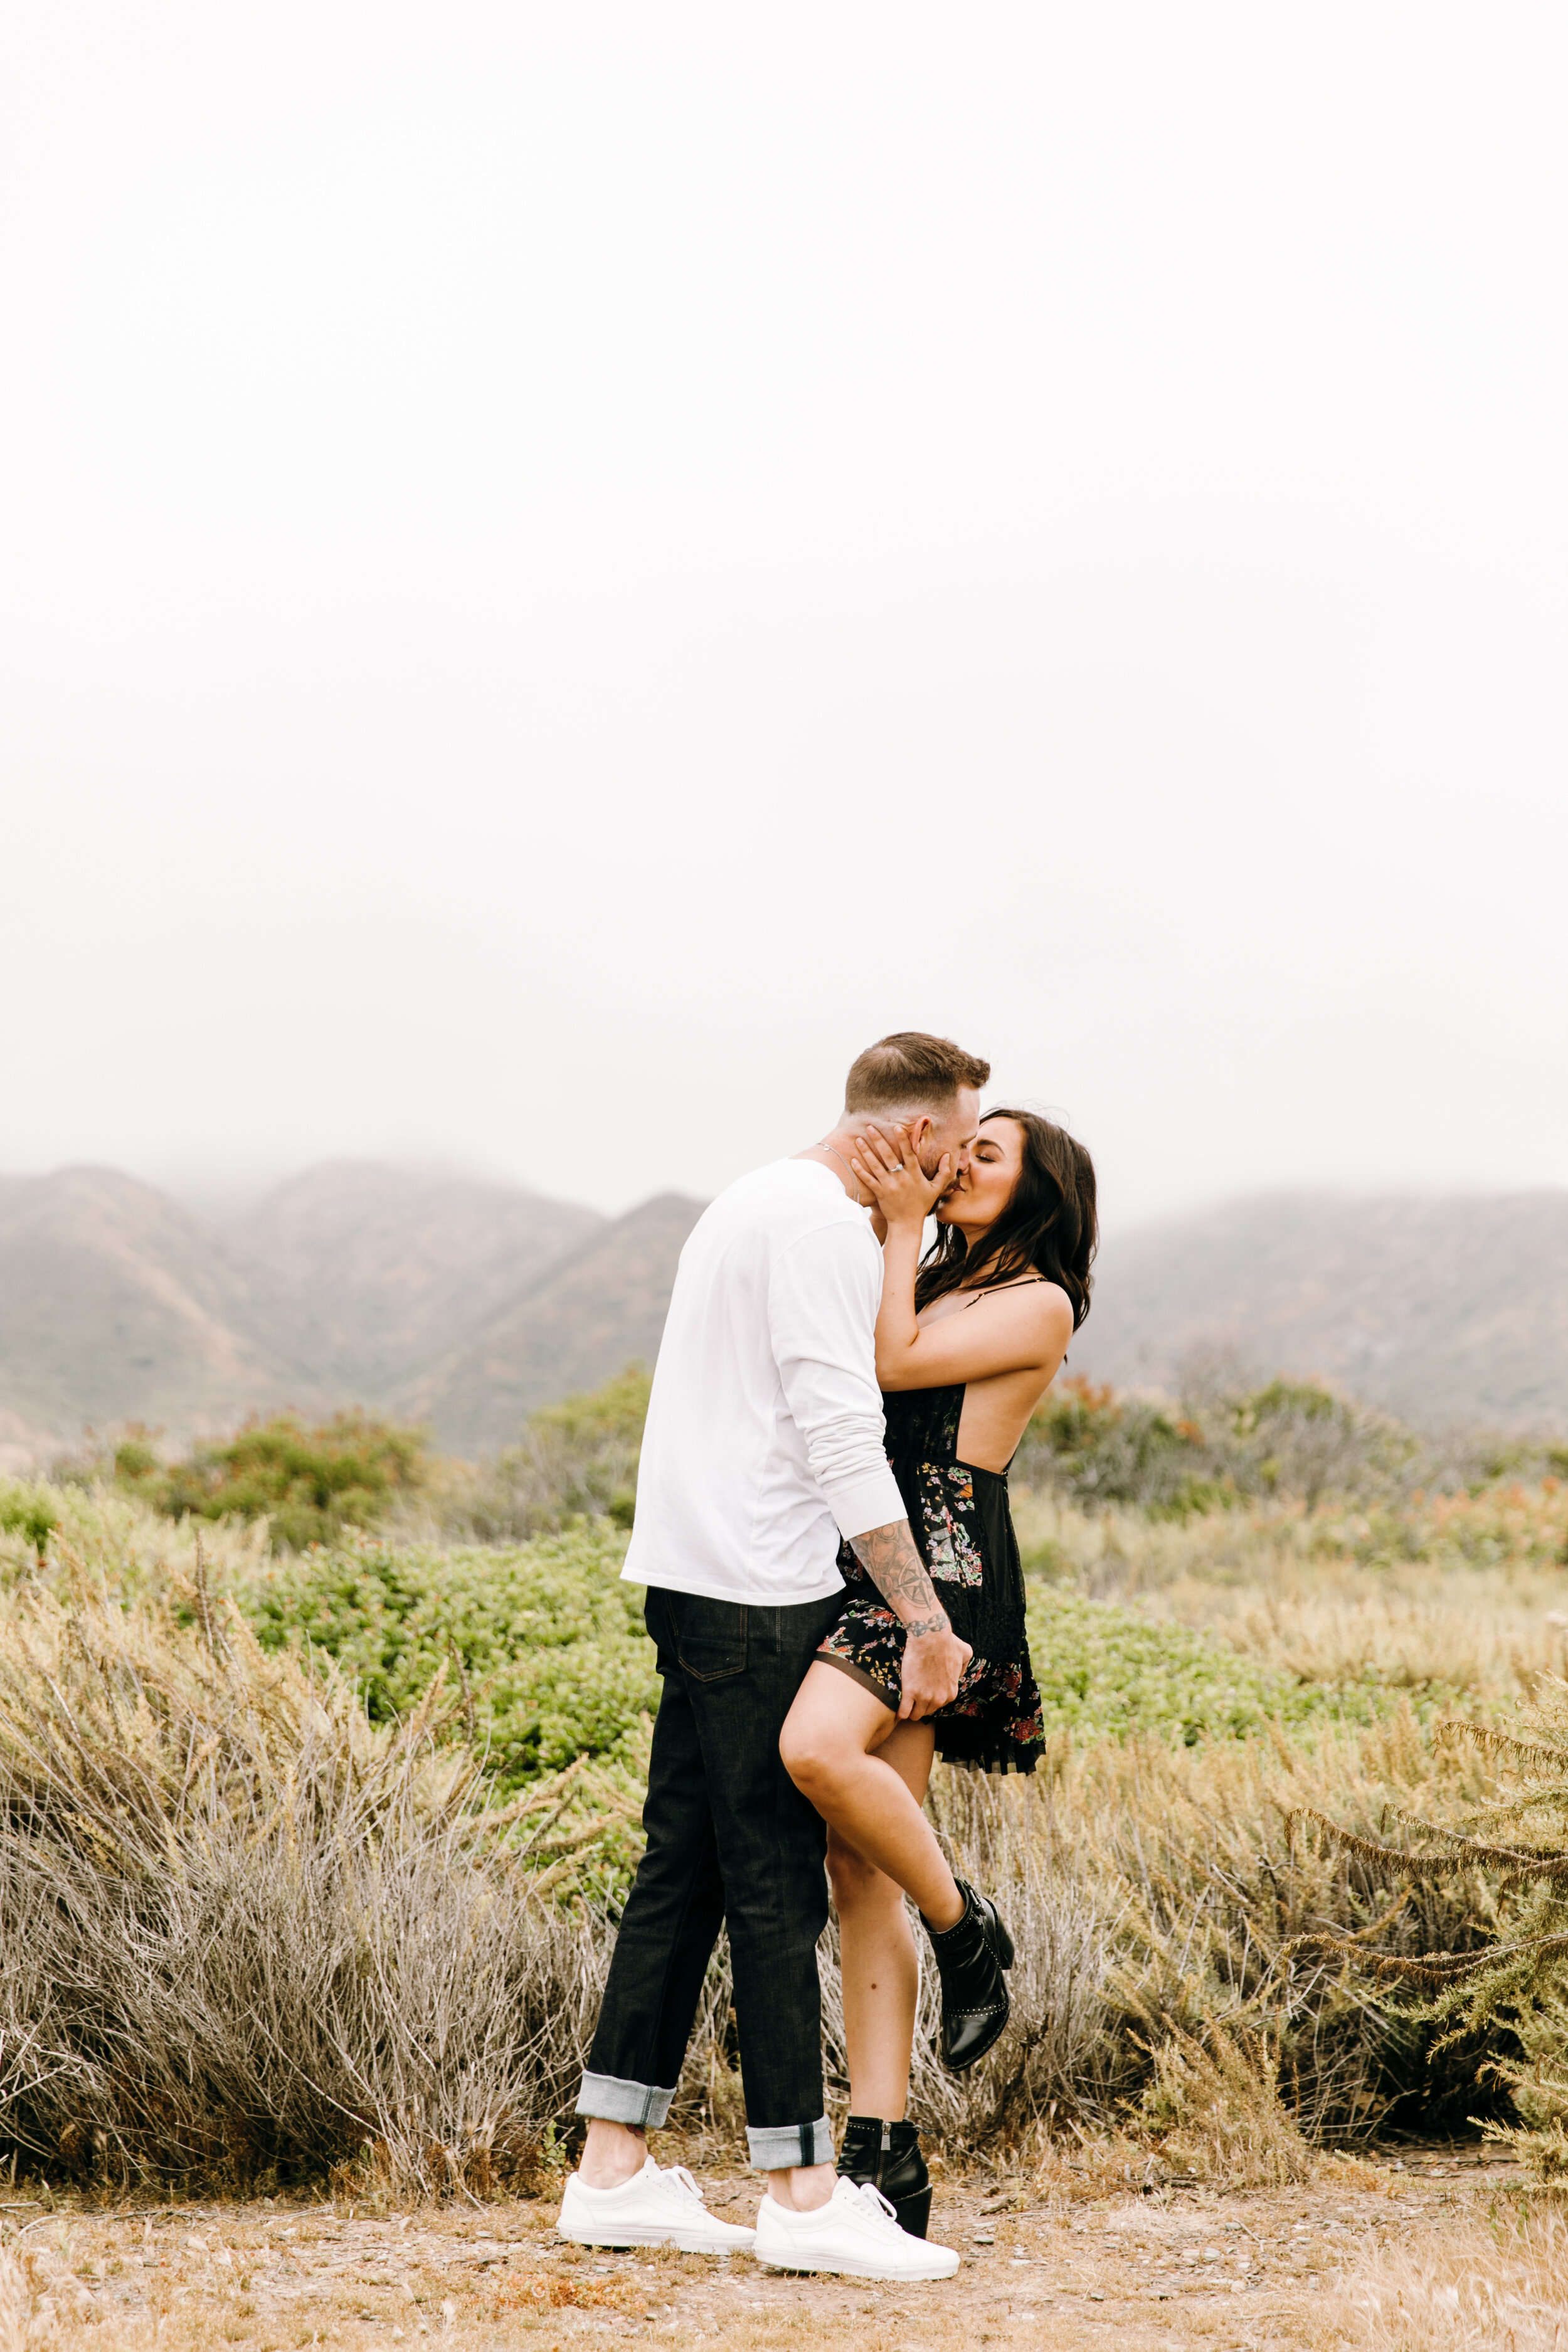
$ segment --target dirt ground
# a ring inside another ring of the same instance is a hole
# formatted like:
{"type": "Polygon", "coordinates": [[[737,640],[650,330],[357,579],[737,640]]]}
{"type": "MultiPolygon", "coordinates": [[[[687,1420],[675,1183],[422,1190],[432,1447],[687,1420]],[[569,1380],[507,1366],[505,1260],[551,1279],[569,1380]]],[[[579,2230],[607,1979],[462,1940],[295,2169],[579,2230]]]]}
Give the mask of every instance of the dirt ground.
{"type": "MultiPolygon", "coordinates": [[[[964,2256],[955,2280],[905,2288],[765,2273],[748,2256],[719,2261],[668,2252],[602,2254],[555,2240],[554,2199],[375,2213],[346,2203],[271,2201],[114,2210],[0,2199],[0,2352],[42,2344],[254,2347],[259,2352],[345,2344],[378,2352],[435,2335],[452,2347],[554,2352],[607,2338],[763,2347],[864,2346],[871,2352],[1004,2344],[1022,2351],[1284,2352],[1287,2347],[1456,2344],[1568,2345],[1568,2262],[1489,2272],[1489,2326],[1473,2246],[1507,2246],[1523,2200],[1512,2168],[1471,2147],[1331,2168],[1310,2188],[1230,2194],[1176,2186],[1143,2192],[1088,2172],[940,2180],[931,2231],[964,2256]]],[[[703,2179],[711,2206],[729,2220],[748,2219],[760,2189],[754,2175],[703,2179]]]]}

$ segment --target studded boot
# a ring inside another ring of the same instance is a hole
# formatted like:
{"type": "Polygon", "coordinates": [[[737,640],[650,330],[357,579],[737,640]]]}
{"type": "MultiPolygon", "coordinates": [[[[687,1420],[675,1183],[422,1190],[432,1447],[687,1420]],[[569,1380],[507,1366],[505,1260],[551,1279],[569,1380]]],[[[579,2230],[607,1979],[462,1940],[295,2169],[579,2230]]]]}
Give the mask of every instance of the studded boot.
{"type": "Polygon", "coordinates": [[[951,2072],[963,2072],[974,2064],[995,2043],[1008,2021],[1010,2000],[1004,1972],[1014,1963],[1014,1944],[993,1903],[962,1881],[955,1882],[965,1904],[963,1916],[952,1927],[937,1932],[924,1920],[942,1984],[942,2013],[938,2049],[942,2064],[951,2072]]]}
{"type": "Polygon", "coordinates": [[[880,2119],[852,2116],[847,2118],[837,2164],[838,2175],[857,2183],[870,2182],[892,2203],[900,2225],[910,2236],[926,2238],[932,2196],[928,2169],[919,2144],[917,2126],[907,2121],[885,2122],[880,2119]]]}

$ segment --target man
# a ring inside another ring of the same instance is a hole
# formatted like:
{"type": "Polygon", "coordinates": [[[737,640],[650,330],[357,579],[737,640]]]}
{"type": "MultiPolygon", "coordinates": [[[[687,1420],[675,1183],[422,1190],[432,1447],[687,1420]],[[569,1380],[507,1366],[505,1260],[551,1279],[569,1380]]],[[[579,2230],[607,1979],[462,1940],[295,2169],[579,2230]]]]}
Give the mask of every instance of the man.
{"type": "Polygon", "coordinates": [[[904,1129],[926,1174],[967,1167],[989,1066],[943,1038],[906,1032],[879,1040],[851,1066],[841,1123],[820,1142],[740,1180],[709,1206],[683,1248],[654,1380],[626,1578],[647,1584],[646,1616],[663,1681],[644,1819],[648,1842],[625,1913],[576,2112],[591,2118],[580,2170],[566,2182],[561,2233],[591,2244],[665,2243],[711,2252],[752,2248],[773,2266],[909,2278],[951,2275],[959,2257],[901,2232],[876,2191],[837,2181],[825,2107],[816,1945],[827,1916],[824,1823],[790,1781],[779,1757],[779,1733],[819,1643],[840,1613],[844,1587],[835,1561],[842,1535],[907,1629],[900,1711],[924,1717],[954,1697],[969,1652],[951,1628],[919,1553],[885,1452],[874,1343],[882,1261],[849,1160],[868,1124],[904,1129]],[[662,2170],[647,2152],[646,2129],[666,2121],[710,1954],[721,1921],[728,1924],[751,2161],[770,2176],[755,2233],[711,2218],[683,2169],[662,2170]]]}

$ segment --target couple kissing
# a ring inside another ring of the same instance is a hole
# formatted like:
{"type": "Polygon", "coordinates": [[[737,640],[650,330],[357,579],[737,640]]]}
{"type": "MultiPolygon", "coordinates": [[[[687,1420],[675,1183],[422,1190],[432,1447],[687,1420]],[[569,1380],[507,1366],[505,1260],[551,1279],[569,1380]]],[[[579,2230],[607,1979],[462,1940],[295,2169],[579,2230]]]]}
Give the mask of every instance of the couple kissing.
{"type": "Polygon", "coordinates": [[[652,1390],[626,1578],[647,1586],[646,1619],[662,1681],[644,1817],[647,1843],[625,1909],[576,2112],[590,2120],[579,2168],[565,2182],[560,2234],[587,2244],[752,2252],[769,2268],[906,2281],[952,2276],[960,2256],[929,2241],[930,2179],[907,2105],[921,1964],[905,1897],[918,1913],[942,1986],[941,2062],[955,2072],[975,2064],[1005,2030],[1013,1944],[994,1901],[952,1875],[921,1806],[935,1758],[980,1769],[1032,1771],[1043,1742],[1005,1474],[1021,1435],[1087,1312],[1097,1234],[1094,1168],[1080,1144],[1034,1112],[980,1108],[990,1065],[932,1034],[900,1032],[872,1045],[850,1067],[842,1118],[822,1140],[737,1181],[706,1209],[682,1250],[652,1390]],[[686,2168],[657,2165],[645,2136],[666,2122],[720,1926],[729,1933],[750,2161],[769,2177],[753,2230],[711,2216],[686,2168]],[[827,1917],[829,1881],[838,1916],[851,2106],[837,2162],[826,2110],[816,1945],[827,1917]]]}

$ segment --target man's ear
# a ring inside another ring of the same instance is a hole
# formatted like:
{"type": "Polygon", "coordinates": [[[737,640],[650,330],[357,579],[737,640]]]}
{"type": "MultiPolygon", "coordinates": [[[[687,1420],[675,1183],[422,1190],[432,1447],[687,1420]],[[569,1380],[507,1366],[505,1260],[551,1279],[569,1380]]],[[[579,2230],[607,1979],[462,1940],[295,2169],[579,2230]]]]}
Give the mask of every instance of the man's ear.
{"type": "Polygon", "coordinates": [[[928,1114],[915,1113],[905,1121],[915,1155],[918,1160],[929,1136],[933,1132],[933,1121],[928,1114]]]}

